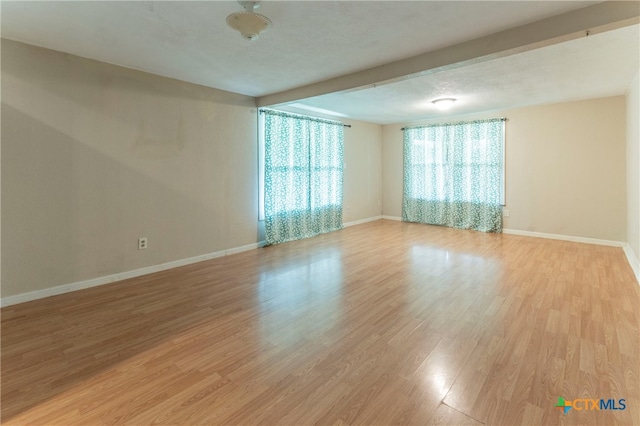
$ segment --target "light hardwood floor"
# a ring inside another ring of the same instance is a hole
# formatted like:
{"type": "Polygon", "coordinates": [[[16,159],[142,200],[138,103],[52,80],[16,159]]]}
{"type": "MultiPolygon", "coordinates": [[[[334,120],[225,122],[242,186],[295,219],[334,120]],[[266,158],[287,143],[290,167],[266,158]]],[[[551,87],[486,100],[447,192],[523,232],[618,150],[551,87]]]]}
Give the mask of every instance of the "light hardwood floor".
{"type": "Polygon", "coordinates": [[[632,424],[640,419],[639,287],[621,249],[508,235],[491,234],[380,220],[306,240],[260,249],[107,285],[2,309],[2,421],[6,424],[377,424],[576,424],[632,424]],[[560,395],[566,399],[626,399],[626,410],[570,410],[566,415],[554,407],[560,395]]]}

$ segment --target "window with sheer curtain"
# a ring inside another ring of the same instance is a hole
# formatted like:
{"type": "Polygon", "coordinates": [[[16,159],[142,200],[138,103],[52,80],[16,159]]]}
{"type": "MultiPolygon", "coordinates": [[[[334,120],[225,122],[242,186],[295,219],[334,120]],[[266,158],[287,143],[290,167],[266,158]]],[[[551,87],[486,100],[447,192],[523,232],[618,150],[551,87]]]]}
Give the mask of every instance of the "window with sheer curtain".
{"type": "Polygon", "coordinates": [[[502,232],[502,206],[504,199],[504,119],[493,119],[459,123],[431,125],[404,129],[404,187],[402,216],[405,221],[416,222],[489,232],[502,232]]]}
{"type": "Polygon", "coordinates": [[[343,140],[344,127],[342,123],[270,110],[260,110],[264,115],[264,209],[266,244],[272,244],[304,238],[336,230],[342,228],[343,140]]]}

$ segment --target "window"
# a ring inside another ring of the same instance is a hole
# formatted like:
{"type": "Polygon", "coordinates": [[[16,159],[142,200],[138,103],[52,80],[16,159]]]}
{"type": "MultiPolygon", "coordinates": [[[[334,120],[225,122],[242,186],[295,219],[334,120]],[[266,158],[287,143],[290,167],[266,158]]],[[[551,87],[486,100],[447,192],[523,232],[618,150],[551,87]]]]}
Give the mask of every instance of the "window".
{"type": "Polygon", "coordinates": [[[268,244],[272,244],[307,237],[342,228],[343,131],[342,123],[302,116],[270,110],[262,110],[264,117],[264,208],[266,239],[268,244]]]}
{"type": "Polygon", "coordinates": [[[403,220],[496,232],[501,231],[501,206],[504,202],[504,119],[496,119],[461,123],[436,125],[404,129],[404,185],[403,220]]]}

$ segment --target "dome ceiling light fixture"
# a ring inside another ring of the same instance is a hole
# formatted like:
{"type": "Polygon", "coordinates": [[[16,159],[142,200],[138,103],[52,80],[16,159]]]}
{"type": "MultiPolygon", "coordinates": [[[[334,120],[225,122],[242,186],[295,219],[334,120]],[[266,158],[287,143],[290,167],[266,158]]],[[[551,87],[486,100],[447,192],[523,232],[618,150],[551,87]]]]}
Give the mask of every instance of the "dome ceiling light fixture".
{"type": "Polygon", "coordinates": [[[452,107],[456,100],[455,98],[441,98],[439,99],[433,100],[432,103],[439,109],[444,110],[448,109],[452,107]]]}
{"type": "Polygon", "coordinates": [[[227,25],[233,29],[239,31],[244,39],[251,41],[255,40],[259,38],[259,34],[268,29],[271,25],[270,19],[263,15],[254,12],[254,10],[260,7],[260,1],[238,1],[245,9],[247,11],[233,13],[226,18],[227,25]]]}

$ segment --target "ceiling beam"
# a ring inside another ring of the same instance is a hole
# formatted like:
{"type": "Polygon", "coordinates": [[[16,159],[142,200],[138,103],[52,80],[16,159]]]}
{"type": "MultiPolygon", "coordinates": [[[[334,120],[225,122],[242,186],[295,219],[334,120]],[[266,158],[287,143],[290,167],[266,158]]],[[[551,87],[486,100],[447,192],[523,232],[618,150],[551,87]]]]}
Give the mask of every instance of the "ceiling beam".
{"type": "Polygon", "coordinates": [[[257,107],[273,106],[331,93],[348,91],[385,84],[499,58],[635,24],[640,23],[640,1],[608,1],[579,9],[459,44],[379,66],[281,92],[256,98],[257,107]]]}

